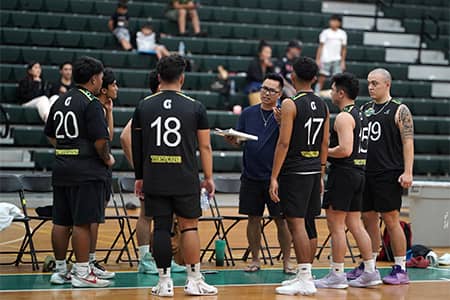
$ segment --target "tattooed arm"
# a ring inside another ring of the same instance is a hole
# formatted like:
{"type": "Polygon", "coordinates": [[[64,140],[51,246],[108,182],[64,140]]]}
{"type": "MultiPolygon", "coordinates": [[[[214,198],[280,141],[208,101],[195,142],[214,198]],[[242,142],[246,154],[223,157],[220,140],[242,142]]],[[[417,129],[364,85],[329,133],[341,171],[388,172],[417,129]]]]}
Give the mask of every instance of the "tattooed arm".
{"type": "Polygon", "coordinates": [[[410,111],[407,106],[402,104],[399,108],[396,114],[396,124],[399,129],[402,141],[403,147],[404,170],[403,174],[399,178],[399,182],[403,188],[409,188],[412,184],[413,176],[414,148],[414,128],[412,115],[410,111]]]}
{"type": "Polygon", "coordinates": [[[110,149],[109,140],[105,139],[99,139],[95,141],[95,147],[97,152],[99,156],[108,167],[110,167],[115,164],[115,160],[114,158],[110,152],[110,149]]]}

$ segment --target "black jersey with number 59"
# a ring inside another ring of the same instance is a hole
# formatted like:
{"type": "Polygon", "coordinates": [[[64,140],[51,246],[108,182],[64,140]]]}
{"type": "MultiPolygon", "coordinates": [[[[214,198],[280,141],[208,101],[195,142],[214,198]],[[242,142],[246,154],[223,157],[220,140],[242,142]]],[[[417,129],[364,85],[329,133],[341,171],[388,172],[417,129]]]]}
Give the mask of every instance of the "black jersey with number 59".
{"type": "Polygon", "coordinates": [[[320,153],[324,132],[324,124],[328,115],[328,109],[324,101],[312,92],[302,92],[291,98],[296,106],[296,116],[294,121],[290,143],[287,155],[281,171],[282,175],[286,174],[305,173],[319,173],[321,169],[320,153]]]}
{"type": "Polygon", "coordinates": [[[161,91],[140,101],[134,113],[133,120],[133,130],[141,130],[139,137],[141,141],[142,169],[135,169],[136,178],[144,178],[144,190],[146,194],[167,195],[186,195],[196,193],[199,188],[198,168],[196,155],[197,143],[197,130],[209,129],[208,121],[205,107],[199,102],[179,92],[173,91],[161,91]]]}

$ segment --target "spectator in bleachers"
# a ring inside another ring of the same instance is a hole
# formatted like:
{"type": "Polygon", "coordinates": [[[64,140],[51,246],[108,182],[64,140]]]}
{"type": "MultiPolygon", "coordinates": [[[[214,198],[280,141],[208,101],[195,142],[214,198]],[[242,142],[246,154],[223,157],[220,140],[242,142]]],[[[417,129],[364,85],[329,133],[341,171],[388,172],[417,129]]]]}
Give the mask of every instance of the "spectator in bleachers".
{"type": "Polygon", "coordinates": [[[66,61],[61,64],[59,68],[61,77],[60,77],[59,81],[56,82],[52,84],[51,89],[50,95],[61,95],[65,93],[72,88],[76,86],[75,85],[72,79],[72,63],[68,61],[66,61]]]}
{"type": "Polygon", "coordinates": [[[316,53],[316,62],[320,69],[320,75],[318,79],[318,83],[316,86],[316,93],[323,89],[324,83],[327,77],[333,76],[334,74],[343,72],[346,68],[347,38],[346,32],[340,28],[342,24],[342,18],[338,15],[332,15],[329,20],[329,28],[323,30],[319,37],[319,46],[316,53]]]}
{"type": "Polygon", "coordinates": [[[108,23],[108,26],[110,30],[118,40],[124,50],[131,51],[133,48],[130,42],[130,32],[128,26],[129,25],[128,6],[125,2],[119,2],[117,6],[116,11],[111,17],[108,23]]]}
{"type": "Polygon", "coordinates": [[[274,65],[272,61],[272,46],[265,41],[261,41],[258,49],[258,53],[254,60],[250,62],[247,72],[247,85],[245,91],[248,95],[250,105],[254,105],[261,102],[260,97],[260,89],[265,76],[268,73],[274,73],[274,65]]]}
{"type": "Polygon", "coordinates": [[[293,66],[294,62],[297,58],[301,56],[302,48],[303,45],[301,41],[295,40],[291,40],[288,44],[286,49],[285,56],[278,60],[275,69],[276,73],[280,74],[284,80],[284,85],[283,92],[286,97],[290,97],[295,95],[296,93],[295,89],[292,84],[291,75],[293,71],[293,66]]]}
{"type": "Polygon", "coordinates": [[[191,20],[194,32],[194,35],[199,36],[203,36],[207,35],[203,32],[201,32],[199,16],[197,10],[199,4],[192,0],[171,0],[171,7],[172,9],[167,12],[166,16],[170,19],[178,22],[179,35],[184,36],[188,35],[186,31],[186,22],[187,16],[188,14],[191,20]]]}
{"type": "Polygon", "coordinates": [[[145,23],[141,28],[141,29],[136,35],[136,39],[137,49],[139,53],[152,54],[156,54],[158,60],[163,57],[171,55],[165,46],[157,43],[159,39],[159,37],[163,35],[153,31],[153,26],[149,23],[145,23]]]}
{"type": "Polygon", "coordinates": [[[50,94],[51,85],[47,81],[42,78],[42,70],[41,66],[39,62],[34,61],[29,63],[26,70],[26,77],[19,81],[19,84],[17,90],[17,97],[24,107],[35,107],[38,111],[39,115],[44,122],[46,122],[51,107],[58,97],[58,95],[55,95],[49,98],[50,94]]]}

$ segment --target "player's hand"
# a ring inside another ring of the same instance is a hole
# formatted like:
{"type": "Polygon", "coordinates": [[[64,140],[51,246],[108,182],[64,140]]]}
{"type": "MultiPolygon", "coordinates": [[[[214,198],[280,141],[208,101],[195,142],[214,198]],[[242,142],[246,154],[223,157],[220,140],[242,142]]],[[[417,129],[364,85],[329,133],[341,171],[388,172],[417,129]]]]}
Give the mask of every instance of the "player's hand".
{"type": "Polygon", "coordinates": [[[210,198],[214,197],[215,191],[215,184],[213,179],[211,178],[209,179],[205,179],[201,182],[200,186],[201,188],[205,188],[208,191],[209,195],[210,198]]]}
{"type": "Polygon", "coordinates": [[[143,180],[141,179],[135,181],[135,194],[139,199],[143,199],[144,198],[143,185],[143,180]]]}
{"type": "Polygon", "coordinates": [[[272,201],[276,203],[280,202],[280,198],[278,196],[278,189],[279,187],[277,179],[271,179],[271,181],[269,189],[269,194],[271,198],[272,201]]]}
{"type": "Polygon", "coordinates": [[[59,88],[59,93],[62,94],[66,93],[67,92],[67,88],[61,85],[60,90],[59,88]]]}
{"type": "Polygon", "coordinates": [[[112,112],[113,106],[113,102],[111,98],[108,98],[103,105],[105,109],[108,113],[112,112]]]}
{"type": "Polygon", "coordinates": [[[108,161],[105,162],[108,167],[112,167],[115,163],[115,160],[113,155],[111,154],[109,154],[109,158],[110,157],[108,161]]]}
{"type": "Polygon", "coordinates": [[[274,107],[273,109],[274,117],[278,124],[282,123],[281,122],[281,109],[277,107],[274,107]]]}
{"type": "Polygon", "coordinates": [[[403,188],[407,188],[411,187],[413,179],[413,178],[412,174],[404,172],[403,175],[402,173],[398,179],[398,181],[403,188]]]}
{"type": "Polygon", "coordinates": [[[346,65],[345,61],[341,60],[340,65],[341,70],[343,73],[346,69],[346,65]]]}
{"type": "Polygon", "coordinates": [[[229,136],[224,136],[224,138],[226,141],[227,142],[232,145],[235,146],[239,146],[240,143],[238,142],[237,137],[229,136]]]}

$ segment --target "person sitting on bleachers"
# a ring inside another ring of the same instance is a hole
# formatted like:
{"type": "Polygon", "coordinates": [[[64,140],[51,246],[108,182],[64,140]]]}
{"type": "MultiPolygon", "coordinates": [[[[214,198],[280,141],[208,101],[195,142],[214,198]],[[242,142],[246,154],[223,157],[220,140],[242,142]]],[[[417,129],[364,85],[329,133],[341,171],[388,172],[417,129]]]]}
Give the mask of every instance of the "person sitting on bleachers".
{"type": "Polygon", "coordinates": [[[274,66],[272,60],[272,46],[265,41],[261,41],[258,49],[258,53],[254,60],[250,62],[247,72],[247,85],[245,91],[248,95],[250,105],[254,105],[261,102],[260,97],[260,89],[265,76],[268,73],[274,73],[274,66]]]}
{"type": "Polygon", "coordinates": [[[72,79],[72,63],[68,61],[61,63],[59,68],[61,77],[60,78],[57,82],[53,83],[51,87],[50,95],[61,95],[65,93],[72,88],[76,86],[75,85],[72,79]]]}
{"type": "Polygon", "coordinates": [[[186,19],[188,13],[190,16],[195,36],[205,36],[207,33],[201,32],[199,16],[197,10],[199,4],[192,0],[171,0],[171,9],[166,13],[166,17],[170,19],[178,22],[179,35],[184,36],[188,35],[186,32],[186,19]]]}
{"type": "Polygon", "coordinates": [[[39,115],[44,122],[46,123],[50,108],[59,96],[57,95],[53,96],[49,98],[51,86],[47,81],[42,78],[42,70],[41,66],[39,62],[33,61],[28,64],[26,72],[26,77],[19,81],[19,84],[17,90],[17,97],[24,107],[35,107],[38,111],[39,115]]]}
{"type": "Polygon", "coordinates": [[[292,84],[291,75],[293,71],[293,65],[296,59],[301,56],[302,49],[303,45],[301,41],[297,40],[292,40],[288,43],[285,54],[282,58],[277,61],[275,68],[275,72],[281,75],[284,80],[284,84],[283,93],[286,97],[290,97],[295,95],[296,93],[295,89],[292,84]]]}
{"type": "Polygon", "coordinates": [[[153,31],[153,27],[150,23],[146,23],[141,27],[141,31],[137,32],[136,36],[136,40],[137,48],[139,53],[150,54],[156,54],[158,60],[163,57],[169,56],[170,54],[166,47],[157,43],[159,36],[164,35],[153,31]]]}
{"type": "Polygon", "coordinates": [[[128,10],[128,5],[123,2],[119,2],[117,6],[116,11],[111,17],[108,23],[108,26],[110,30],[118,40],[124,50],[130,51],[134,49],[133,48],[130,42],[130,32],[128,26],[129,21],[128,10]]]}

